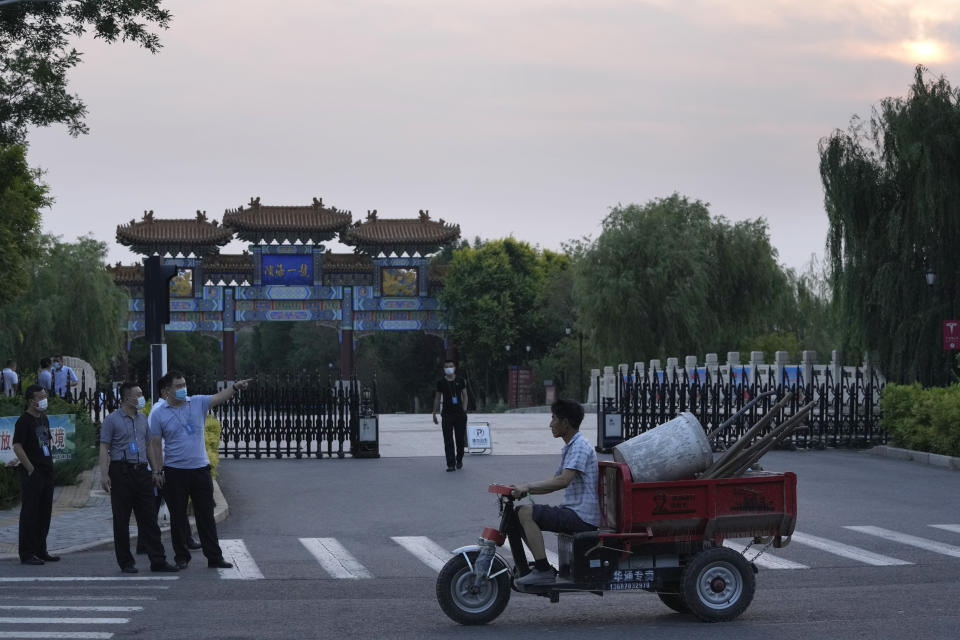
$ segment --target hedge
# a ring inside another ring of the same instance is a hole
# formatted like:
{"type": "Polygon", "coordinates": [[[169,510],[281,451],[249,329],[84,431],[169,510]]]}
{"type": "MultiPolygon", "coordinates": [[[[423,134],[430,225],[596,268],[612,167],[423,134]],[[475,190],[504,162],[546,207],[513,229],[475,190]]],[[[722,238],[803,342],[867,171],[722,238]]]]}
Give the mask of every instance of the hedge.
{"type": "Polygon", "coordinates": [[[894,445],[903,448],[951,456],[960,456],[960,385],[956,384],[946,387],[922,388],[918,382],[911,385],[887,384],[881,398],[881,426],[886,430],[894,445]]]}

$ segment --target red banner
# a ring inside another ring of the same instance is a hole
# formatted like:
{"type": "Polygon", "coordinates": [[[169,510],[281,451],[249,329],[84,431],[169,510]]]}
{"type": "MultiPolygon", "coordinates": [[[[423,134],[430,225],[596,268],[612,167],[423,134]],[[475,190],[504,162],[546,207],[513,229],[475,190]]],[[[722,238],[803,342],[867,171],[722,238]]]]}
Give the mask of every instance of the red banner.
{"type": "Polygon", "coordinates": [[[948,320],[942,322],[943,345],[944,350],[956,350],[960,349],[960,321],[956,320],[948,320]]]}

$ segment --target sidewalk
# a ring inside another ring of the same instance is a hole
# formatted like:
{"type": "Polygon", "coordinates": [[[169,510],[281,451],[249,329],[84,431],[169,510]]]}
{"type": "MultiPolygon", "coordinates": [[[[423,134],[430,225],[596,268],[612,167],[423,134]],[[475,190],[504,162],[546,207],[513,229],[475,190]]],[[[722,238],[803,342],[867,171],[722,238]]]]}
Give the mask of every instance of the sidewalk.
{"type": "MultiPolygon", "coordinates": [[[[77,484],[69,486],[56,486],[54,492],[54,502],[48,544],[49,551],[54,554],[64,554],[101,547],[112,548],[113,542],[112,514],[109,495],[100,488],[100,472],[99,465],[82,473],[77,484]]],[[[0,511],[0,559],[16,559],[19,530],[19,505],[11,509],[0,511]]],[[[229,512],[228,506],[216,479],[214,478],[215,518],[218,523],[226,518],[229,512]]],[[[137,532],[135,521],[131,516],[131,545],[135,543],[137,532]]],[[[169,532],[169,522],[161,522],[161,531],[169,532]]]]}
{"type": "MultiPolygon", "coordinates": [[[[99,466],[83,473],[77,485],[55,488],[53,515],[48,543],[51,553],[60,554],[101,547],[112,548],[112,519],[109,496],[100,489],[99,466]]],[[[493,446],[491,455],[558,455],[563,443],[552,439],[549,428],[549,413],[510,413],[506,414],[470,414],[468,424],[488,423],[493,446]]],[[[433,424],[430,414],[388,414],[380,416],[380,454],[384,457],[443,457],[443,441],[440,427],[433,424]]],[[[882,446],[869,450],[870,454],[960,470],[960,458],[943,456],[882,446]]],[[[19,506],[0,512],[0,559],[17,558],[19,506]]],[[[215,518],[218,523],[229,515],[229,507],[218,484],[214,479],[215,518]]],[[[592,445],[596,445],[597,427],[595,414],[587,413],[581,426],[581,432],[592,445]]],[[[135,539],[136,527],[132,521],[131,537],[135,539]]],[[[162,531],[169,531],[169,524],[160,523],[162,531]]]]}

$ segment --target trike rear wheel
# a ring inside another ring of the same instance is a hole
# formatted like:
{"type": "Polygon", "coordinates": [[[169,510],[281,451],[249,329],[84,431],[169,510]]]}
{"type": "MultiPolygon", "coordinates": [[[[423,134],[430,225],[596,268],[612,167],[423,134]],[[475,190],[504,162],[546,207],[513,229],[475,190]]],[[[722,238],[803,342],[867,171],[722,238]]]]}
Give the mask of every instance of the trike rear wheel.
{"type": "Polygon", "coordinates": [[[438,601],[443,611],[453,620],[464,625],[473,625],[486,624],[500,615],[508,603],[510,595],[510,573],[503,561],[498,557],[494,557],[490,574],[496,577],[482,580],[479,585],[475,584],[475,576],[472,569],[475,565],[477,554],[476,550],[452,557],[442,568],[438,577],[436,587],[438,601]]]}
{"type": "Polygon", "coordinates": [[[693,556],[684,571],[681,583],[681,593],[684,601],[691,613],[703,621],[712,622],[732,620],[746,610],[752,600],[755,590],[755,575],[752,567],[739,552],[723,547],[718,547],[705,550],[693,556]]]}

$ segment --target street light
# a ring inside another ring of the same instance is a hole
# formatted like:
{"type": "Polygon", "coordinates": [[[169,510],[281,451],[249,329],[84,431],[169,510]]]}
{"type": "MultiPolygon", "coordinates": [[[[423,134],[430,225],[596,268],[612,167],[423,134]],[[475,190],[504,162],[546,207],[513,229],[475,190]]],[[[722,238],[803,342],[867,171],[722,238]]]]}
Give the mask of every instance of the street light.
{"type": "MultiPolygon", "coordinates": [[[[578,401],[583,401],[583,334],[578,331],[577,334],[579,341],[579,365],[578,376],[579,394],[578,401]]],[[[565,333],[570,337],[573,333],[573,329],[569,327],[565,328],[565,333]]]]}
{"type": "Polygon", "coordinates": [[[936,277],[936,273],[931,269],[927,271],[925,276],[927,285],[933,287],[936,277]]]}
{"type": "MultiPolygon", "coordinates": [[[[504,346],[507,354],[508,364],[508,390],[507,388],[508,394],[508,408],[510,407],[509,394],[509,374],[511,365],[510,364],[510,360],[509,356],[510,356],[511,347],[509,344],[504,346]]],[[[514,403],[517,401],[514,399],[514,403]]]]}

